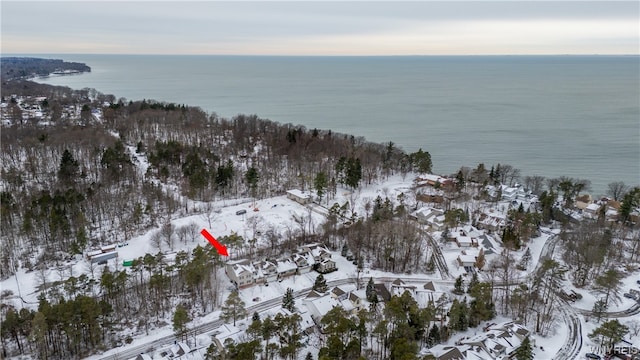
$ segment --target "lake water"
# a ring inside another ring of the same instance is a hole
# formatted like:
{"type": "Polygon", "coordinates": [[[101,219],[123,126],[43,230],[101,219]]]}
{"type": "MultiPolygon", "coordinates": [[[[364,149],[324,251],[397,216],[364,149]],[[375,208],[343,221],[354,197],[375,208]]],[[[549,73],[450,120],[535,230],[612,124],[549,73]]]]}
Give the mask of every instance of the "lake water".
{"type": "Polygon", "coordinates": [[[474,167],[481,161],[489,168],[493,164],[506,163],[520,169],[523,175],[566,176],[591,180],[593,194],[604,194],[608,183],[619,180],[634,185],[640,184],[640,64],[638,56],[427,56],[405,57],[306,57],[79,55],[37,55],[85,63],[93,68],[89,74],[45,78],[38,81],[77,89],[88,87],[129,100],[149,99],[197,106],[226,118],[240,113],[253,114],[275,121],[351,134],[379,143],[391,141],[409,153],[421,148],[431,153],[436,173],[453,173],[462,166],[474,167]]]}

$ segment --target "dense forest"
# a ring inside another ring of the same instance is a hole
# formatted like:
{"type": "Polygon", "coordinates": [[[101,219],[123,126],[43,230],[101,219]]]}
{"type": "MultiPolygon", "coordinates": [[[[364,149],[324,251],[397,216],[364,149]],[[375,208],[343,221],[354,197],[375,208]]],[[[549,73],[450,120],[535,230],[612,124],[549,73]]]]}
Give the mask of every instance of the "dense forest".
{"type": "MultiPolygon", "coordinates": [[[[368,202],[360,215],[347,204],[333,203],[338,189],[379,183],[390,176],[432,172],[430,153],[422,150],[407,154],[392,143],[376,144],[355,136],[263,119],[255,115],[238,115],[227,120],[196,107],[149,100],[127,101],[89,89],[77,90],[3,78],[2,93],[12,125],[3,127],[1,135],[2,162],[0,278],[6,279],[22,268],[38,274],[40,295],[37,309],[3,307],[2,342],[4,352],[37,354],[42,359],[76,359],[133,340],[120,334],[127,328],[141,335],[163,326],[169,314],[177,336],[186,336],[188,319],[222,309],[227,320],[247,316],[233,294],[222,300],[219,278],[224,262],[211,247],[178,252],[174,261],[168,262],[162,249],[171,249],[175,241],[193,241],[200,234],[194,224],[176,228],[170,220],[192,214],[213,215],[212,201],[244,197],[260,199],[280,195],[293,188],[313,191],[330,211],[321,232],[310,234],[303,225],[298,229],[271,229],[264,234],[272,245],[259,251],[261,257],[277,256],[307,242],[320,242],[332,249],[352,252],[359,267],[365,261],[376,269],[399,273],[435,271],[434,247],[444,240],[431,238],[408,214],[418,207],[418,199],[379,197],[368,202]],[[91,266],[83,275],[65,274],[64,262],[99,245],[119,243],[154,229],[157,252],[135,259],[129,272],[91,266]],[[17,96],[30,96],[49,117],[45,127],[17,103],[17,96]],[[64,280],[51,283],[45,274],[56,268],[64,280]]],[[[475,169],[461,167],[452,186],[437,188],[447,228],[478,221],[478,213],[467,205],[473,201],[497,202],[485,189],[490,184],[512,183],[519,178],[540,200],[539,210],[511,209],[508,214],[508,225],[500,234],[507,250],[486,266],[482,278],[456,279],[453,297],[443,297],[421,309],[409,295],[395,296],[382,307],[369,282],[366,295],[374,306],[350,318],[337,307],[322,320],[325,340],[320,351],[321,359],[416,359],[419,348],[444,342],[453,334],[500,315],[519,319],[543,335],[550,332],[561,299],[557,291],[565,277],[582,286],[594,285],[608,303],[620,300],[620,272],[614,264],[638,260],[639,240],[631,214],[640,204],[640,189],[612,183],[611,194],[622,203],[619,222],[605,222],[604,214],[595,221],[578,224],[567,215],[576,197],[589,185],[586,180],[565,178],[553,179],[521,175],[519,169],[503,164],[488,169],[481,163],[475,169]],[[512,255],[525,248],[544,223],[563,227],[561,241],[567,266],[550,259],[541,264],[530,284],[516,284],[517,263],[512,255]]],[[[294,359],[303,352],[299,318],[293,315],[262,319],[254,314],[246,341],[230,345],[224,353],[210,352],[209,359],[252,359],[256,357],[294,359]]],[[[231,246],[243,247],[249,240],[237,235],[222,240],[231,246]]],[[[57,70],[54,63],[37,68],[57,70]]]]}
{"type": "Polygon", "coordinates": [[[19,78],[27,78],[35,76],[47,76],[53,73],[75,73],[90,72],[91,68],[83,63],[69,62],[58,59],[49,59],[25,57],[2,57],[0,63],[0,71],[3,81],[11,80],[19,78]]]}

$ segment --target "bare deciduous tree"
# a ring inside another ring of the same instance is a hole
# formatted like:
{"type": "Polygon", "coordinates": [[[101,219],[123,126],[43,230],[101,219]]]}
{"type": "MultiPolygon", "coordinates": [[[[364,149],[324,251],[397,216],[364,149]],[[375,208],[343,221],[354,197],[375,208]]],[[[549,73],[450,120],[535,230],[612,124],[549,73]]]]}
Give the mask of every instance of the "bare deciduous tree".
{"type": "Polygon", "coordinates": [[[616,181],[618,182],[613,182],[608,184],[607,193],[607,195],[612,196],[613,200],[618,201],[622,200],[622,197],[628,192],[629,188],[625,183],[621,181],[616,181]]]}

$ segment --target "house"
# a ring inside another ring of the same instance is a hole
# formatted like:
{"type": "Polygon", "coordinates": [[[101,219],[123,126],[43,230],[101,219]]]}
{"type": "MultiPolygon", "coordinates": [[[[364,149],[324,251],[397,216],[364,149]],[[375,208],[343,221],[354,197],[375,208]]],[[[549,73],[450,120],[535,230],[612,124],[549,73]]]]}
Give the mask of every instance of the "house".
{"type": "Polygon", "coordinates": [[[335,286],[330,292],[331,296],[332,296],[338,300],[341,301],[347,299],[348,295],[348,293],[340,288],[341,287],[335,286]]]}
{"type": "Polygon", "coordinates": [[[276,281],[278,277],[277,266],[275,262],[271,261],[262,261],[257,264],[257,266],[261,272],[263,277],[263,282],[267,283],[271,282],[276,281]]]}
{"type": "Polygon", "coordinates": [[[313,199],[312,195],[309,193],[304,192],[297,189],[291,189],[293,190],[288,190],[286,193],[287,198],[294,201],[300,203],[298,204],[305,205],[311,203],[313,199]]]}
{"type": "Polygon", "coordinates": [[[88,252],[86,256],[88,260],[92,263],[98,263],[105,262],[110,259],[119,257],[116,249],[116,244],[111,245],[101,246],[100,250],[96,250],[94,251],[88,252]]]}
{"type": "Polygon", "coordinates": [[[298,269],[297,265],[292,261],[288,259],[283,259],[285,260],[281,260],[277,261],[277,276],[279,280],[296,274],[298,269]]]}
{"type": "Polygon", "coordinates": [[[468,248],[473,246],[477,246],[477,243],[474,242],[473,239],[467,236],[459,236],[457,237],[456,237],[455,241],[458,246],[459,247],[464,248],[468,248]]]}
{"type": "Polygon", "coordinates": [[[391,298],[391,294],[387,288],[384,284],[374,284],[374,290],[375,290],[378,297],[378,299],[380,299],[385,302],[389,301],[391,298]]]}
{"type": "Polygon", "coordinates": [[[250,264],[248,260],[244,259],[243,260],[231,261],[227,262],[225,269],[225,272],[231,281],[235,284],[237,288],[243,288],[252,285],[254,282],[254,276],[255,268],[250,264]]]}
{"type": "Polygon", "coordinates": [[[415,219],[420,223],[426,225],[433,231],[441,231],[444,227],[444,222],[445,218],[443,210],[430,207],[423,207],[414,212],[410,216],[415,219]]]}
{"type": "Polygon", "coordinates": [[[315,331],[316,325],[312,316],[312,315],[306,306],[300,306],[302,307],[297,307],[295,311],[293,312],[281,307],[273,308],[266,311],[265,317],[268,316],[274,318],[279,315],[286,317],[290,317],[295,314],[300,316],[300,328],[302,332],[307,335],[311,334],[315,331]]]}
{"type": "Polygon", "coordinates": [[[596,219],[598,218],[598,214],[601,207],[602,206],[596,203],[592,203],[587,206],[586,207],[583,212],[585,218],[596,219]]]}
{"type": "Polygon", "coordinates": [[[523,326],[515,322],[511,321],[495,325],[488,326],[485,333],[479,334],[467,339],[462,339],[460,342],[461,345],[467,345],[478,352],[484,352],[484,358],[491,359],[510,358],[525,338],[529,337],[532,345],[535,345],[535,340],[530,337],[531,332],[523,326]]]}
{"type": "Polygon", "coordinates": [[[520,324],[513,322],[507,322],[498,325],[491,324],[483,328],[484,332],[458,341],[455,346],[445,345],[437,345],[431,348],[424,354],[426,359],[448,360],[469,359],[495,360],[500,359],[509,359],[513,358],[514,353],[524,339],[528,337],[534,346],[535,342],[531,335],[530,331],[520,324]]]}
{"type": "MultiPolygon", "coordinates": [[[[439,345],[430,348],[424,355],[425,355],[424,359],[431,360],[465,360],[466,356],[459,347],[455,346],[439,345]]],[[[464,347],[463,350],[467,350],[464,347]]]]}
{"type": "Polygon", "coordinates": [[[175,358],[180,357],[189,353],[191,350],[188,345],[187,345],[183,342],[179,342],[175,344],[170,348],[170,351],[172,355],[171,357],[175,358]]]}
{"type": "Polygon", "coordinates": [[[506,225],[506,215],[499,213],[481,213],[478,219],[477,223],[479,228],[485,229],[494,232],[498,232],[502,230],[506,225]]]}
{"type": "Polygon", "coordinates": [[[485,234],[483,234],[478,238],[479,242],[479,247],[483,250],[485,255],[488,255],[497,253],[497,248],[499,248],[499,245],[489,236],[485,234]]]}
{"type": "Polygon", "coordinates": [[[95,255],[90,256],[89,259],[92,263],[98,263],[105,262],[110,259],[119,257],[118,256],[118,252],[116,251],[113,251],[104,253],[103,252],[95,253],[95,255]]]}
{"type": "Polygon", "coordinates": [[[320,273],[327,273],[332,272],[337,270],[336,262],[330,259],[325,259],[316,264],[316,271],[320,273]]]}
{"type": "Polygon", "coordinates": [[[584,194],[583,195],[577,196],[575,202],[575,206],[580,210],[584,210],[589,205],[593,203],[593,200],[590,194],[584,194]]]}
{"type": "Polygon", "coordinates": [[[467,268],[468,267],[472,267],[475,265],[476,261],[476,256],[472,255],[467,255],[467,254],[463,252],[462,254],[458,255],[457,260],[460,266],[467,268]]]}
{"type": "Polygon", "coordinates": [[[328,294],[317,297],[310,298],[308,297],[303,300],[303,301],[309,310],[311,316],[316,324],[320,324],[321,319],[332,309],[337,306],[341,306],[340,301],[332,296],[328,294]]]}
{"type": "Polygon", "coordinates": [[[297,273],[300,274],[308,273],[312,268],[313,263],[310,263],[309,258],[313,261],[313,257],[309,256],[308,258],[307,255],[309,253],[297,253],[299,254],[294,254],[292,257],[293,262],[296,264],[297,268],[297,273]]]}
{"type": "Polygon", "coordinates": [[[409,291],[409,293],[413,296],[417,287],[415,285],[411,285],[406,283],[402,280],[400,279],[395,279],[391,284],[391,293],[394,295],[398,295],[398,296],[402,295],[405,291],[409,291]]]}
{"type": "Polygon", "coordinates": [[[414,180],[416,187],[427,186],[435,187],[438,186],[450,186],[454,183],[451,179],[445,178],[437,175],[431,174],[422,174],[414,180]]]}
{"type": "Polygon", "coordinates": [[[311,254],[316,264],[321,262],[323,260],[332,258],[331,257],[331,255],[330,251],[326,248],[318,244],[311,244],[303,247],[303,252],[307,252],[311,254]]]}
{"type": "Polygon", "coordinates": [[[427,307],[431,303],[435,304],[438,299],[443,293],[437,291],[435,285],[431,280],[423,285],[416,288],[414,298],[421,308],[427,307]]]}
{"type": "Polygon", "coordinates": [[[232,325],[224,324],[218,328],[210,333],[212,344],[215,347],[219,349],[225,349],[225,341],[229,340],[237,343],[240,339],[244,332],[238,328],[232,325]]]}
{"type": "Polygon", "coordinates": [[[358,291],[353,291],[349,293],[348,298],[354,308],[354,309],[356,313],[361,310],[366,310],[367,308],[367,304],[364,299],[365,299],[366,295],[364,293],[360,293],[361,291],[362,290],[358,291]]]}

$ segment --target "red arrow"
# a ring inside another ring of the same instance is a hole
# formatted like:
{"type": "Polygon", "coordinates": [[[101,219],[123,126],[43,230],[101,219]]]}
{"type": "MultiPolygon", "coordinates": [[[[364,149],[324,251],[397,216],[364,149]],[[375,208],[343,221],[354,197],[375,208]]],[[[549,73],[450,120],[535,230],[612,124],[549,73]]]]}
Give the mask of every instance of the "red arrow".
{"type": "Polygon", "coordinates": [[[220,255],[224,256],[228,256],[228,253],[226,247],[218,242],[206,229],[201,229],[201,233],[216,249],[220,255]]]}

